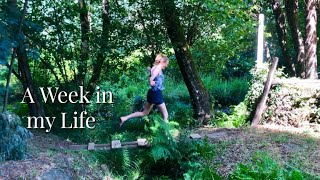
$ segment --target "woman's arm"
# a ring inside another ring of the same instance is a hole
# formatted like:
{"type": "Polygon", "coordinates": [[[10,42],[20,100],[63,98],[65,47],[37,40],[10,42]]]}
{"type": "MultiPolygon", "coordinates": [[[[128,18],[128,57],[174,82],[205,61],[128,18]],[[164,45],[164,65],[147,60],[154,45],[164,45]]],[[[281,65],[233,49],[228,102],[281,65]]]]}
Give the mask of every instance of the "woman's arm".
{"type": "Polygon", "coordinates": [[[155,81],[154,80],[156,76],[158,76],[161,70],[161,67],[160,66],[156,66],[155,69],[154,68],[152,72],[151,70],[151,77],[149,78],[149,82],[151,86],[154,86],[155,85],[155,81]]]}

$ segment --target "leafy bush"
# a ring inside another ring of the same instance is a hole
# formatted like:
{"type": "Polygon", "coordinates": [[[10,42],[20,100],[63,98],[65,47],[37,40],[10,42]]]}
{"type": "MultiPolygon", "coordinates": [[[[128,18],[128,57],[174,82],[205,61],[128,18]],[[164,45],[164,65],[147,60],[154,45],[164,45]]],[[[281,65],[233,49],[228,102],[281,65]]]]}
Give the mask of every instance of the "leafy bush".
{"type": "Polygon", "coordinates": [[[27,147],[27,141],[26,143],[27,138],[31,138],[32,134],[26,129],[20,126],[21,122],[19,117],[17,115],[7,112],[1,114],[0,119],[0,138],[1,136],[0,143],[0,162],[6,160],[17,160],[25,158],[27,147]]]}
{"type": "Polygon", "coordinates": [[[222,179],[215,171],[215,169],[212,164],[212,159],[216,156],[215,152],[215,148],[213,144],[210,144],[207,137],[202,141],[199,142],[201,143],[196,144],[196,151],[197,155],[196,156],[200,157],[200,159],[196,161],[189,161],[190,166],[188,171],[184,174],[184,179],[189,180],[195,180],[200,179],[207,180],[218,179],[222,179]]]}
{"type": "Polygon", "coordinates": [[[243,101],[246,94],[248,92],[249,86],[248,80],[244,78],[237,78],[226,80],[214,79],[210,78],[206,78],[205,81],[206,85],[208,85],[208,89],[211,95],[214,99],[215,100],[215,104],[221,107],[227,107],[231,105],[236,105],[243,101]]]}
{"type": "Polygon", "coordinates": [[[247,122],[247,118],[249,114],[247,107],[244,102],[241,102],[239,105],[232,107],[232,112],[229,116],[225,113],[221,112],[217,114],[216,119],[212,122],[215,124],[219,126],[226,127],[235,127],[237,128],[243,125],[247,122]]]}
{"type": "Polygon", "coordinates": [[[311,177],[311,176],[296,169],[288,168],[286,168],[275,161],[267,155],[261,154],[262,153],[257,153],[253,158],[253,162],[248,164],[239,164],[236,169],[236,170],[232,172],[229,176],[229,179],[232,180],[244,179],[251,180],[259,179],[260,180],[276,180],[280,179],[287,180],[293,180],[312,179],[316,177],[311,177]]]}
{"type": "Polygon", "coordinates": [[[160,118],[158,119],[153,127],[156,128],[151,132],[155,132],[152,138],[153,138],[151,154],[152,162],[146,158],[144,163],[145,171],[148,175],[147,177],[151,176],[157,179],[179,179],[183,177],[185,179],[221,179],[221,177],[216,174],[215,168],[212,164],[212,160],[216,155],[215,151],[216,147],[208,141],[208,137],[203,140],[199,140],[195,141],[189,138],[190,132],[186,131],[180,132],[178,136],[178,134],[174,127],[176,125],[161,122],[160,118]]]}
{"type": "MultiPolygon", "coordinates": [[[[227,113],[220,112],[217,117],[213,122],[215,124],[222,126],[234,127],[238,127],[245,124],[248,120],[252,114],[252,113],[255,109],[256,104],[258,101],[263,91],[264,86],[264,82],[266,81],[268,70],[268,63],[265,63],[263,67],[261,68],[256,68],[256,67],[251,70],[252,78],[250,82],[250,87],[243,101],[239,104],[233,107],[233,112],[229,115],[225,114],[227,113]]],[[[282,71],[283,70],[279,70],[276,74],[277,77],[283,76],[282,71]]]]}
{"type": "Polygon", "coordinates": [[[175,128],[178,124],[176,122],[172,121],[165,123],[162,118],[158,116],[154,116],[154,125],[150,128],[152,135],[151,144],[152,148],[151,152],[153,157],[155,161],[157,161],[163,158],[165,161],[167,158],[171,158],[173,157],[178,153],[180,153],[176,150],[177,148],[177,141],[175,137],[177,136],[179,131],[175,128]]]}

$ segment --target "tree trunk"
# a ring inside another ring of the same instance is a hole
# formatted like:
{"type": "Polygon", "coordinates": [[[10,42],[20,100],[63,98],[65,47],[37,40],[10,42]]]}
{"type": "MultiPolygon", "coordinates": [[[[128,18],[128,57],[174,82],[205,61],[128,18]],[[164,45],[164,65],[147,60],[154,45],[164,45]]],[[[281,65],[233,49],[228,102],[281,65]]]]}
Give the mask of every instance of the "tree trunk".
{"type": "Polygon", "coordinates": [[[102,20],[103,24],[101,37],[100,46],[100,50],[97,56],[96,62],[95,60],[93,63],[93,72],[88,85],[87,89],[90,93],[89,92],[88,97],[91,97],[94,92],[96,86],[100,77],[103,64],[106,58],[105,53],[107,50],[109,34],[110,23],[109,10],[109,4],[108,0],[102,0],[102,20]]]}
{"type": "MultiPolygon", "coordinates": [[[[10,64],[8,67],[9,69],[7,77],[6,87],[5,91],[5,95],[4,99],[3,108],[2,112],[5,112],[6,110],[7,105],[8,101],[9,93],[9,89],[11,77],[11,75],[13,71],[13,67],[16,55],[16,48],[13,48],[10,64]]],[[[21,15],[20,19],[20,23],[17,31],[15,35],[14,35],[16,40],[18,40],[17,36],[21,33],[23,24],[25,19],[26,9],[27,9],[28,1],[26,0],[24,4],[23,12],[21,15]]],[[[17,2],[11,0],[7,1],[7,5],[12,8],[11,11],[9,9],[8,14],[13,14],[14,12],[12,11],[17,11],[17,2]]]]}
{"type": "Polygon", "coordinates": [[[27,102],[28,104],[30,116],[34,116],[38,117],[42,116],[43,118],[45,115],[42,103],[41,102],[39,97],[38,92],[35,87],[31,74],[30,69],[28,62],[28,59],[26,50],[23,44],[20,44],[17,48],[18,63],[18,67],[21,74],[22,82],[24,90],[25,91],[26,91],[28,87],[29,89],[34,101],[34,103],[27,102]]]}
{"type": "Polygon", "coordinates": [[[163,16],[165,23],[166,29],[174,49],[176,58],[184,80],[192,100],[192,104],[194,109],[195,115],[196,118],[202,121],[202,123],[206,124],[208,119],[210,116],[210,111],[211,105],[210,96],[203,84],[196,69],[186,40],[184,36],[184,33],[180,23],[179,17],[173,0],[159,0],[159,7],[162,7],[161,12],[163,16]]]}
{"type": "MultiPolygon", "coordinates": [[[[29,103],[28,101],[29,112],[30,116],[45,116],[44,110],[41,102],[39,99],[38,93],[35,88],[33,80],[31,76],[30,67],[29,68],[27,53],[25,48],[24,43],[20,36],[23,35],[23,30],[22,28],[25,17],[24,18],[26,10],[28,1],[26,0],[24,4],[24,11],[22,15],[21,16],[20,24],[16,33],[18,33],[13,36],[15,37],[18,44],[17,48],[13,50],[13,53],[12,58],[16,58],[15,57],[15,53],[17,55],[18,59],[18,61],[19,79],[22,83],[25,91],[26,91],[28,87],[35,103],[29,103]]],[[[7,4],[11,10],[9,10],[9,14],[13,13],[14,14],[18,11],[17,2],[16,0],[7,0],[7,4]]],[[[10,66],[12,66],[14,62],[13,59],[12,60],[10,66]]],[[[12,15],[13,18],[16,15],[12,15]]]]}
{"type": "Polygon", "coordinates": [[[291,33],[296,54],[295,60],[296,64],[296,73],[298,77],[304,78],[305,76],[305,61],[304,59],[305,55],[305,51],[304,42],[301,31],[300,30],[298,12],[298,0],[285,0],[285,7],[287,15],[287,18],[291,33]]]}
{"type": "Polygon", "coordinates": [[[76,79],[79,84],[79,85],[84,86],[84,83],[85,77],[87,70],[87,65],[89,58],[89,32],[90,28],[89,17],[88,8],[85,2],[85,0],[80,0],[78,1],[80,14],[81,32],[81,48],[80,61],[78,64],[78,71],[76,79]]]}
{"type": "Polygon", "coordinates": [[[279,44],[282,52],[283,58],[283,63],[285,67],[285,72],[289,74],[291,76],[295,76],[295,71],[293,63],[292,65],[292,60],[290,56],[289,52],[287,48],[287,42],[286,33],[287,35],[285,24],[285,16],[281,8],[280,0],[273,0],[272,3],[273,13],[275,18],[279,44]]]}
{"type": "Polygon", "coordinates": [[[306,8],[306,14],[307,12],[306,19],[306,30],[305,49],[306,55],[305,59],[306,73],[306,78],[311,79],[318,79],[317,68],[317,57],[316,53],[317,47],[317,38],[316,25],[317,21],[316,6],[316,0],[307,0],[306,3],[307,7],[306,8]]]}

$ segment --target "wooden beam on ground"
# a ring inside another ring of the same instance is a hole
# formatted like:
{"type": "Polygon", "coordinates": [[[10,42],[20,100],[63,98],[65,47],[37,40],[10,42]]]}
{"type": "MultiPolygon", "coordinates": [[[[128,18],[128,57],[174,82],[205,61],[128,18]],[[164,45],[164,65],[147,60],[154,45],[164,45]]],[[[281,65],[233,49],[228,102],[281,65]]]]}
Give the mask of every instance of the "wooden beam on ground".
{"type": "Polygon", "coordinates": [[[278,58],[276,56],[273,60],[273,62],[268,74],[266,83],[265,84],[262,96],[261,97],[260,101],[259,101],[255,111],[255,114],[251,122],[251,126],[256,126],[258,125],[261,118],[263,112],[265,108],[265,106],[267,99],[272,83],[278,62],[278,58]]]}
{"type": "Polygon", "coordinates": [[[89,143],[86,145],[69,145],[69,149],[74,150],[105,150],[120,149],[139,148],[150,148],[150,144],[148,143],[147,139],[138,139],[137,141],[125,142],[120,142],[119,140],[115,140],[110,143],[106,144],[101,144],[89,143]]]}

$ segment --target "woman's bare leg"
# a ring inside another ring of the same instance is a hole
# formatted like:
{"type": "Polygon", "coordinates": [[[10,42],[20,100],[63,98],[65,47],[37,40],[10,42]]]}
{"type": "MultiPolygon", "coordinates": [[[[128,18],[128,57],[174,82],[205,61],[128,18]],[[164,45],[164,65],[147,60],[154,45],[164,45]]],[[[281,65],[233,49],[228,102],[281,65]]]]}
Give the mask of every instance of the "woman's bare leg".
{"type": "Polygon", "coordinates": [[[132,118],[145,116],[149,114],[153,106],[154,105],[148,102],[146,102],[144,106],[144,110],[141,112],[135,112],[126,116],[120,117],[121,120],[120,125],[120,126],[126,121],[132,118]]]}
{"type": "Polygon", "coordinates": [[[168,120],[168,113],[165,103],[163,103],[157,106],[160,112],[162,113],[163,119],[165,122],[168,122],[167,118],[168,120]]]}

